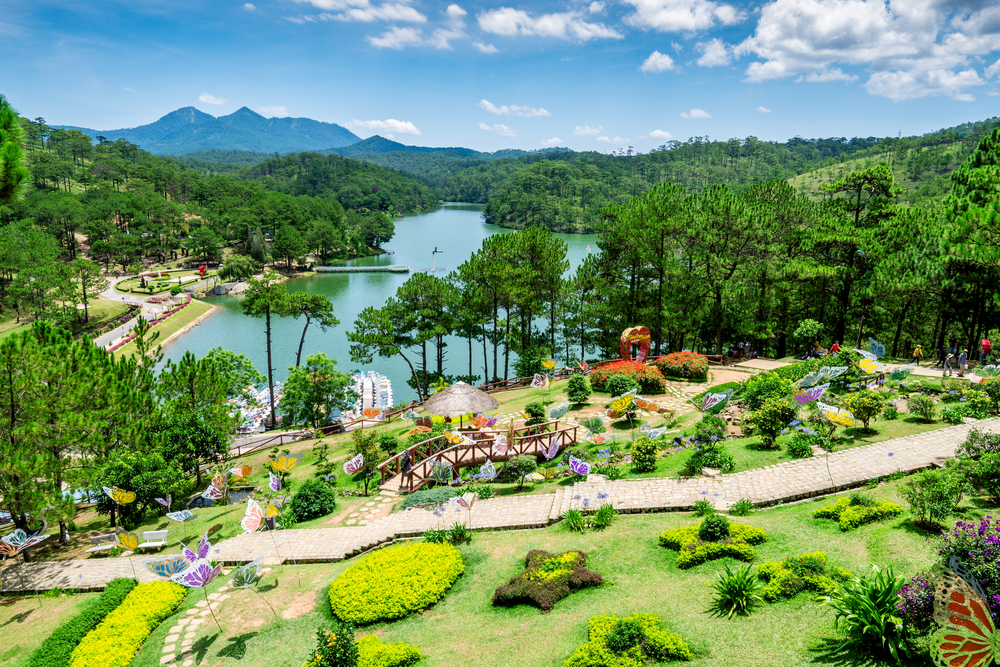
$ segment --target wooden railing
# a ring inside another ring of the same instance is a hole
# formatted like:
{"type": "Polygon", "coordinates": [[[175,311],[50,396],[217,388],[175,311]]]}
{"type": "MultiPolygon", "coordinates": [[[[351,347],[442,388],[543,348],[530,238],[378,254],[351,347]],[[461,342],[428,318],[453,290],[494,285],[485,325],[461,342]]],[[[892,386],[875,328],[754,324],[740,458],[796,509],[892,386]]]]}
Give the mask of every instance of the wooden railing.
{"type": "Polygon", "coordinates": [[[231,456],[239,457],[259,450],[268,446],[282,446],[286,441],[293,442],[314,437],[314,430],[310,429],[301,431],[283,433],[252,441],[231,447],[229,451],[231,456]]]}

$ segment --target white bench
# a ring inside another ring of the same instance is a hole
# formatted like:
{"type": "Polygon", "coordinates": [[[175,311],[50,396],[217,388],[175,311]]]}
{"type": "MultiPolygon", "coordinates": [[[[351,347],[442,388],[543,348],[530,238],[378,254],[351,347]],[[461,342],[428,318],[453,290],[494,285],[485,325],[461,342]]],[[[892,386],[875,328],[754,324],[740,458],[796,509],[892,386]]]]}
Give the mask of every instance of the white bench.
{"type": "Polygon", "coordinates": [[[106,551],[114,548],[114,542],[119,532],[121,532],[119,528],[115,533],[93,536],[89,539],[94,546],[86,550],[85,553],[96,553],[106,551]]]}
{"type": "Polygon", "coordinates": [[[160,548],[168,545],[168,530],[162,530],[160,531],[146,531],[140,534],[140,538],[144,541],[138,545],[137,549],[150,548],[160,548]]]}

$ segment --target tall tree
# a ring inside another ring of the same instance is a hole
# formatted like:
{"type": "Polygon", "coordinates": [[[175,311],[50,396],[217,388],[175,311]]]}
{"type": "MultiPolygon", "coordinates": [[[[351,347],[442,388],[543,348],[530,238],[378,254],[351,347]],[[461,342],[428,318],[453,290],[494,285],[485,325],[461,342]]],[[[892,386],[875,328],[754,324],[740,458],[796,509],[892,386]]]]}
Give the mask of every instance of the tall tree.
{"type": "Polygon", "coordinates": [[[89,321],[89,303],[92,298],[97,298],[101,292],[108,288],[109,282],[102,274],[97,264],[86,259],[78,259],[73,265],[74,276],[77,282],[81,301],[84,306],[84,321],[89,321]]]}
{"type": "Polygon", "coordinates": [[[281,404],[293,423],[306,423],[314,429],[324,426],[327,422],[328,416],[335,410],[344,410],[358,398],[351,388],[353,384],[350,377],[336,369],[336,361],[321,353],[308,355],[305,366],[289,367],[289,374],[281,404]]]}
{"type": "Polygon", "coordinates": [[[306,333],[311,323],[315,320],[323,332],[341,323],[334,315],[333,305],[325,295],[309,293],[300,291],[289,294],[286,306],[285,314],[294,317],[304,316],[305,322],[297,351],[295,367],[299,367],[306,333]]]}
{"type": "Polygon", "coordinates": [[[23,135],[19,116],[3,95],[0,95],[0,206],[13,202],[22,196],[24,190],[30,178],[30,174],[24,163],[22,147],[23,135]]]}
{"type": "Polygon", "coordinates": [[[246,315],[257,318],[264,318],[265,326],[267,357],[267,371],[271,422],[272,428],[276,425],[273,372],[271,322],[272,314],[279,316],[288,309],[286,304],[288,295],[286,288],[281,283],[282,277],[272,272],[267,272],[260,278],[251,278],[248,282],[248,288],[244,293],[244,298],[241,303],[242,312],[246,315]]]}
{"type": "Polygon", "coordinates": [[[350,352],[352,362],[363,364],[370,364],[375,356],[390,358],[398,355],[406,362],[410,369],[414,384],[420,401],[424,400],[425,395],[423,382],[412,362],[405,352],[405,348],[414,343],[412,328],[403,319],[401,306],[395,298],[390,298],[382,308],[367,307],[355,319],[354,329],[347,333],[347,339],[351,343],[350,352]]]}

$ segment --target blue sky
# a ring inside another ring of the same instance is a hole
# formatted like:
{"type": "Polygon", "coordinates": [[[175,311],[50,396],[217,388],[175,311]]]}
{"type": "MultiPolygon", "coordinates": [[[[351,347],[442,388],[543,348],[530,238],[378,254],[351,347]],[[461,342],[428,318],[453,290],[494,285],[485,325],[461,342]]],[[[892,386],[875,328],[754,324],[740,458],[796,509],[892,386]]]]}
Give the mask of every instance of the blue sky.
{"type": "Polygon", "coordinates": [[[110,129],[146,124],[179,107],[194,106],[218,117],[245,106],[266,115],[302,116],[341,124],[363,137],[378,133],[409,144],[470,147],[481,150],[559,145],[581,150],[608,150],[629,144],[644,152],[670,139],[756,137],[767,140],[809,137],[915,134],[1000,114],[1000,4],[986,0],[952,1],[775,0],[759,3],[683,0],[574,1],[515,4],[499,0],[454,3],[413,0],[263,0],[240,2],[172,0],[90,1],[0,0],[0,51],[8,65],[0,74],[0,89],[23,114],[58,124],[110,129]]]}

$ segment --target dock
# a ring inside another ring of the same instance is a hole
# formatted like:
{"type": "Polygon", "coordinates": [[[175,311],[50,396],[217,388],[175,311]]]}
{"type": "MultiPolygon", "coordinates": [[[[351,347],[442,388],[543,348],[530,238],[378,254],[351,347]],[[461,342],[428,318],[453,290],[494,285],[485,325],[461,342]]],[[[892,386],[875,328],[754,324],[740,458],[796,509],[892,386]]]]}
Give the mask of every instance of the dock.
{"type": "Polygon", "coordinates": [[[407,265],[389,265],[387,266],[368,266],[346,267],[341,266],[335,267],[313,267],[313,270],[319,272],[342,273],[369,272],[381,272],[404,273],[410,272],[410,267],[407,265]]]}

